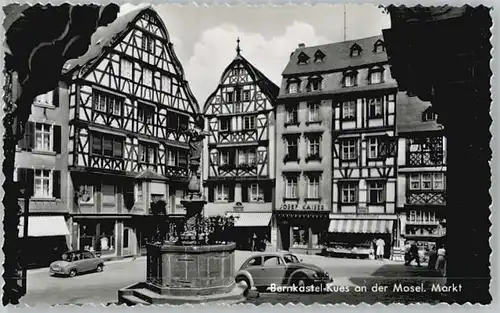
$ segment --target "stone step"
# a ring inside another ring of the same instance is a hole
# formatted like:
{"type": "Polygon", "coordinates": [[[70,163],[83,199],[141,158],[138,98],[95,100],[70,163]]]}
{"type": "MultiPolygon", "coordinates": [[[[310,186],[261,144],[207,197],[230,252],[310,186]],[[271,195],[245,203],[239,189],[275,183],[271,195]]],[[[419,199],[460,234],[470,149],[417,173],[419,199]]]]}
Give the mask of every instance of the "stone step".
{"type": "Polygon", "coordinates": [[[133,295],[123,295],[121,298],[121,302],[127,305],[134,305],[139,304],[146,305],[150,305],[150,303],[133,295]]]}

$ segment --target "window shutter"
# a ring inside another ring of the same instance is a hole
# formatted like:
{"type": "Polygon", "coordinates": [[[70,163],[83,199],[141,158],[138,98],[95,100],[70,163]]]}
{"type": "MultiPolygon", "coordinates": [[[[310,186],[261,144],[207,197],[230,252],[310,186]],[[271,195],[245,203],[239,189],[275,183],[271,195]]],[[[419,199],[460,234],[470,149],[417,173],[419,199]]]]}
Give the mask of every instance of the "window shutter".
{"type": "Polygon", "coordinates": [[[215,186],[209,186],[208,189],[208,201],[210,202],[214,202],[214,190],[215,186]]]}
{"type": "Polygon", "coordinates": [[[26,178],[25,183],[26,191],[28,195],[30,197],[34,195],[34,170],[32,169],[26,169],[26,178]]]}
{"type": "Polygon", "coordinates": [[[31,151],[34,147],[34,130],[35,126],[33,122],[28,122],[26,123],[25,136],[25,147],[27,151],[31,151]]]}
{"type": "Polygon", "coordinates": [[[60,171],[53,171],[52,192],[52,196],[57,199],[60,199],[61,197],[61,182],[60,171]]]}
{"type": "Polygon", "coordinates": [[[248,195],[249,191],[248,193],[249,185],[247,184],[243,184],[241,185],[242,191],[241,189],[242,198],[242,202],[248,202],[248,195]]]}
{"type": "Polygon", "coordinates": [[[231,184],[227,187],[229,187],[229,202],[234,202],[234,194],[235,188],[234,184],[231,184]]]}
{"type": "Polygon", "coordinates": [[[271,185],[265,184],[267,185],[262,186],[264,190],[264,201],[267,202],[272,202],[272,191],[273,189],[271,185]]]}
{"type": "Polygon", "coordinates": [[[61,153],[61,126],[57,125],[54,125],[53,128],[53,148],[54,152],[59,153],[57,154],[61,153]]]}
{"type": "Polygon", "coordinates": [[[58,87],[54,89],[52,95],[53,93],[53,97],[52,102],[53,106],[58,107],[59,107],[59,87],[58,87]]]}

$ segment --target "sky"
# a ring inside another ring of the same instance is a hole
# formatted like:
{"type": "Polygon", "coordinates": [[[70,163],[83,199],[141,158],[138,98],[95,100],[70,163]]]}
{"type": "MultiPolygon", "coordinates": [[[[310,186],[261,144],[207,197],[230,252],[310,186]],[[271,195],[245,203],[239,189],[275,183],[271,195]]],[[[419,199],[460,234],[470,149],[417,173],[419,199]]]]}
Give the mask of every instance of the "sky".
{"type": "MultiPolygon", "coordinates": [[[[350,40],[382,34],[382,29],[390,28],[390,17],[374,4],[327,5],[247,6],[243,5],[231,6],[220,5],[200,6],[195,5],[163,4],[153,6],[165,24],[176,54],[184,68],[185,76],[201,108],[210,94],[217,88],[223,71],[236,55],[236,41],[239,36],[242,55],[278,86],[281,82],[281,74],[289,60],[290,54],[302,43],[308,46],[344,41],[344,6],[345,8],[346,26],[345,39],[350,40]]],[[[120,15],[145,5],[125,4],[121,6],[120,15]]]]}

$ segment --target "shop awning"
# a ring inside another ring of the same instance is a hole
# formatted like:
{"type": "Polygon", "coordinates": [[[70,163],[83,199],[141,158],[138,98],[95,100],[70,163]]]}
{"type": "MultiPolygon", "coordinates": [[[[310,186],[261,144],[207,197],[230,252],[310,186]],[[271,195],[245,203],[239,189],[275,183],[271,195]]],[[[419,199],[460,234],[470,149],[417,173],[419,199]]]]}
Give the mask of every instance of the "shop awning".
{"type": "MultiPolygon", "coordinates": [[[[28,237],[39,237],[58,236],[62,236],[69,235],[69,231],[65,220],[63,216],[29,216],[28,225],[28,237]]],[[[20,218],[19,233],[18,237],[23,237],[24,222],[24,218],[22,215],[20,218]]]]}
{"type": "Polygon", "coordinates": [[[392,233],[393,224],[393,220],[386,220],[376,219],[372,220],[352,219],[339,219],[335,220],[331,220],[329,227],[329,232],[336,233],[392,233]]]}
{"type": "Polygon", "coordinates": [[[269,226],[272,214],[271,212],[242,212],[240,213],[228,213],[228,216],[232,216],[235,218],[235,222],[234,227],[264,227],[269,226]]]}

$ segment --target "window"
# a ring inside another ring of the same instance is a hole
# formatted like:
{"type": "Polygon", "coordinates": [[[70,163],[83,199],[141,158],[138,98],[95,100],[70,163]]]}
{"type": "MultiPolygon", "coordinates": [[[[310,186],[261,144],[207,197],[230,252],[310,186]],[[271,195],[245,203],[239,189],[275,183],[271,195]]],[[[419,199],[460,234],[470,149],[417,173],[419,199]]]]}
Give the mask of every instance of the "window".
{"type": "Polygon", "coordinates": [[[37,123],[35,123],[35,150],[40,151],[52,151],[52,126],[47,124],[37,123]]]}
{"type": "Polygon", "coordinates": [[[34,197],[37,198],[51,198],[52,196],[52,174],[51,170],[47,170],[37,169],[34,172],[34,197]]]}
{"type": "Polygon", "coordinates": [[[152,106],[144,104],[139,104],[138,107],[138,121],[144,123],[151,125],[153,125],[154,121],[154,118],[155,108],[152,106]]]}
{"type": "Polygon", "coordinates": [[[314,91],[320,91],[322,86],[321,82],[321,78],[315,77],[310,79],[309,78],[308,86],[307,84],[307,89],[309,92],[314,91]]]}
{"type": "Polygon", "coordinates": [[[262,257],[258,256],[260,257],[255,257],[248,261],[247,265],[250,266],[261,266],[262,264],[262,257]]]}
{"type": "Polygon", "coordinates": [[[308,55],[303,52],[301,52],[298,57],[298,61],[297,64],[302,65],[304,65],[308,63],[308,61],[310,58],[308,55]]]}
{"type": "Polygon", "coordinates": [[[227,117],[223,117],[219,119],[220,125],[220,130],[223,131],[230,131],[231,127],[230,126],[231,118],[227,117]]]}
{"type": "Polygon", "coordinates": [[[356,85],[357,81],[357,75],[354,73],[348,73],[350,74],[345,74],[344,79],[344,87],[352,87],[356,85]]]}
{"type": "Polygon", "coordinates": [[[384,183],[382,182],[373,181],[368,183],[368,203],[373,204],[381,204],[385,202],[384,195],[384,183]]]}
{"type": "Polygon", "coordinates": [[[218,154],[219,155],[217,151],[212,151],[210,154],[210,164],[217,165],[219,164],[219,158],[218,154]]]}
{"type": "Polygon", "coordinates": [[[181,167],[187,167],[188,165],[188,151],[184,150],[179,150],[178,153],[178,166],[181,167]]]}
{"type": "Polygon", "coordinates": [[[189,125],[189,117],[185,115],[181,114],[178,114],[172,111],[168,111],[167,114],[167,128],[170,129],[179,131],[180,130],[184,130],[188,129],[189,125]]]}
{"type": "Polygon", "coordinates": [[[319,157],[320,153],[320,141],[321,137],[317,135],[310,135],[308,138],[308,156],[309,158],[314,157],[319,157]]]}
{"type": "Polygon", "coordinates": [[[249,101],[250,99],[250,91],[248,90],[243,90],[243,100],[245,101],[249,101]]]}
{"type": "Polygon", "coordinates": [[[308,121],[311,122],[319,121],[320,120],[319,116],[320,116],[319,112],[320,108],[320,104],[318,103],[310,103],[308,106],[308,121]]]}
{"type": "Polygon", "coordinates": [[[385,51],[385,46],[383,41],[382,40],[378,40],[374,45],[374,47],[373,52],[378,53],[385,51]]]}
{"type": "Polygon", "coordinates": [[[171,81],[170,77],[163,75],[162,75],[161,79],[162,89],[164,92],[171,93],[172,89],[171,81]]]}
{"type": "Polygon", "coordinates": [[[299,159],[298,158],[298,138],[295,137],[291,138],[291,137],[286,139],[286,146],[287,160],[291,160],[291,161],[299,159]]]}
{"type": "Polygon", "coordinates": [[[374,98],[372,99],[368,99],[368,103],[369,109],[368,107],[369,112],[368,113],[370,118],[381,118],[382,116],[382,111],[383,99],[381,98],[374,98]]]}
{"type": "Polygon", "coordinates": [[[299,226],[294,226],[292,227],[293,241],[292,247],[299,248],[299,247],[303,247],[304,248],[308,246],[309,240],[309,230],[307,226],[301,225],[297,225],[299,226]]]}
{"type": "Polygon", "coordinates": [[[242,149],[238,150],[238,164],[243,165],[241,164],[250,165],[255,165],[256,161],[256,154],[254,149],[242,149]]]}
{"type": "Polygon", "coordinates": [[[314,62],[317,63],[322,63],[324,61],[325,55],[321,50],[317,50],[314,56],[315,57],[314,62]]]}
{"type": "Polygon", "coordinates": [[[156,147],[152,145],[144,144],[140,144],[140,162],[144,163],[151,164],[151,165],[156,164],[157,152],[157,147],[156,147]]]}
{"type": "Polygon", "coordinates": [[[229,104],[230,103],[234,101],[234,93],[232,92],[227,92],[226,95],[226,100],[229,104]]]}
{"type": "Polygon", "coordinates": [[[358,187],[357,183],[351,182],[341,183],[341,202],[344,204],[350,204],[357,203],[357,191],[358,187]]]}
{"type": "Polygon", "coordinates": [[[422,121],[426,122],[427,121],[433,121],[437,120],[437,115],[434,111],[432,107],[430,105],[422,114],[422,121]]]}
{"type": "Polygon", "coordinates": [[[234,68],[233,70],[232,68],[231,74],[232,72],[232,76],[238,76],[239,74],[239,70],[238,68],[234,68]]]}
{"type": "Polygon", "coordinates": [[[133,64],[131,61],[122,58],[120,61],[121,61],[121,76],[124,78],[131,80],[133,80],[133,64]]]}
{"type": "Polygon", "coordinates": [[[258,184],[251,184],[249,188],[250,201],[252,202],[263,201],[264,197],[264,192],[262,187],[258,184]]]}
{"type": "Polygon", "coordinates": [[[220,165],[225,165],[230,163],[230,152],[228,151],[221,151],[220,154],[220,165]]]}
{"type": "Polygon", "coordinates": [[[299,88],[297,87],[299,87],[299,83],[295,82],[291,82],[293,83],[289,83],[288,88],[288,92],[289,94],[293,94],[298,93],[299,88]]]}
{"type": "Polygon", "coordinates": [[[379,142],[378,138],[374,137],[370,137],[369,139],[368,137],[368,158],[371,159],[375,159],[379,157],[379,142]]]}
{"type": "Polygon", "coordinates": [[[151,87],[152,87],[153,74],[152,70],[146,68],[144,69],[143,70],[143,74],[144,76],[143,81],[144,85],[151,87]]]}
{"type": "Polygon", "coordinates": [[[307,198],[312,199],[319,199],[320,197],[320,188],[319,190],[320,176],[318,175],[309,175],[308,177],[307,194],[307,198]]]}
{"type": "Polygon", "coordinates": [[[123,98],[112,95],[106,94],[103,92],[95,91],[94,89],[92,98],[94,110],[101,112],[108,112],[117,116],[121,116],[121,109],[123,105],[123,98]]]}
{"type": "Polygon", "coordinates": [[[35,98],[34,103],[35,104],[50,106],[54,105],[53,104],[53,101],[54,95],[53,91],[50,91],[44,94],[40,95],[39,95],[35,98]]]}
{"type": "Polygon", "coordinates": [[[353,120],[355,119],[356,111],[356,101],[348,101],[342,103],[342,119],[345,120],[353,120]]]}
{"type": "Polygon", "coordinates": [[[123,138],[115,137],[110,135],[94,134],[92,136],[92,154],[104,156],[108,156],[117,158],[121,158],[123,155],[123,138]]]}
{"type": "Polygon", "coordinates": [[[298,122],[298,116],[297,107],[298,106],[295,105],[287,107],[286,118],[286,124],[297,124],[298,122]]]}
{"type": "Polygon", "coordinates": [[[167,166],[176,166],[177,162],[177,151],[172,149],[168,149],[167,156],[167,166]]]}
{"type": "Polygon", "coordinates": [[[430,137],[425,137],[409,138],[407,141],[408,145],[407,154],[408,165],[413,166],[431,166],[440,165],[444,163],[444,158],[443,137],[439,136],[434,136],[430,137]]]}
{"type": "Polygon", "coordinates": [[[288,176],[290,177],[286,177],[286,187],[285,194],[286,198],[298,198],[298,192],[297,187],[298,177],[296,176],[288,176]]]}
{"type": "Polygon", "coordinates": [[[342,160],[355,160],[357,157],[357,140],[355,139],[349,139],[341,142],[341,149],[342,147],[341,156],[342,160]]]}
{"type": "Polygon", "coordinates": [[[414,222],[431,223],[436,222],[436,217],[435,212],[427,211],[416,210],[412,210],[409,212],[408,221],[410,222],[414,222]]]}
{"type": "Polygon", "coordinates": [[[275,267],[281,264],[281,262],[280,257],[276,256],[265,256],[264,258],[264,262],[263,266],[266,267],[275,267]]]}
{"type": "Polygon", "coordinates": [[[240,113],[241,111],[241,103],[239,102],[235,102],[234,105],[234,113],[240,113]]]}
{"type": "Polygon", "coordinates": [[[445,177],[444,173],[414,173],[409,175],[409,186],[410,190],[428,190],[426,191],[435,190],[444,190],[444,181],[445,177]]]}
{"type": "Polygon", "coordinates": [[[94,201],[94,186],[92,185],[86,184],[88,185],[81,185],[79,189],[80,194],[79,201],[83,203],[92,204],[94,201]]]}
{"type": "Polygon", "coordinates": [[[243,130],[244,129],[254,129],[255,127],[255,116],[244,116],[243,130]]]}
{"type": "Polygon", "coordinates": [[[154,53],[154,40],[150,35],[143,33],[142,40],[142,49],[148,52],[153,53],[154,53]]]}
{"type": "Polygon", "coordinates": [[[136,185],[135,192],[135,201],[138,202],[142,202],[143,200],[143,189],[142,182],[140,182],[136,185]]]}
{"type": "Polygon", "coordinates": [[[216,185],[215,190],[215,196],[216,200],[220,201],[223,200],[228,200],[229,196],[229,189],[228,185],[222,184],[218,184],[220,185],[216,185]]]}
{"type": "Polygon", "coordinates": [[[350,49],[350,56],[352,57],[356,57],[361,55],[362,49],[359,45],[355,43],[355,44],[352,45],[350,49]]]}
{"type": "Polygon", "coordinates": [[[370,72],[369,80],[370,84],[378,84],[383,82],[383,71],[379,69],[378,69],[370,72]]]}

